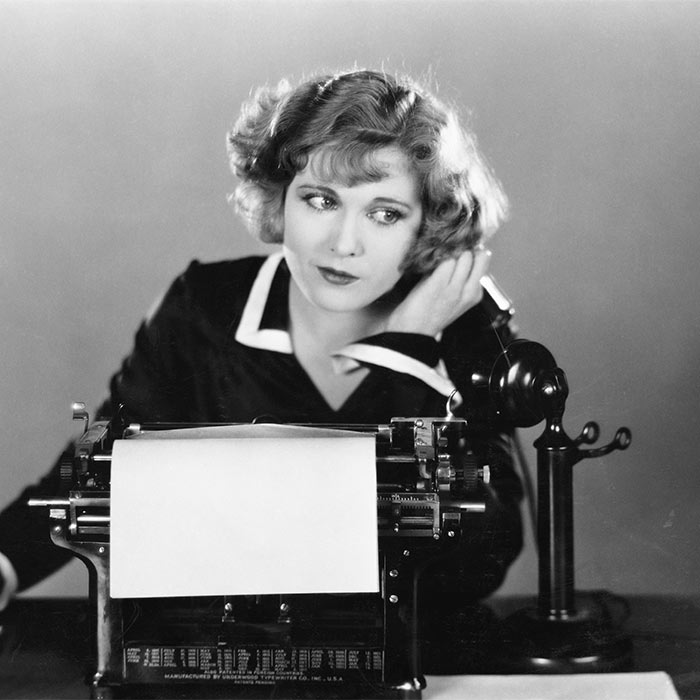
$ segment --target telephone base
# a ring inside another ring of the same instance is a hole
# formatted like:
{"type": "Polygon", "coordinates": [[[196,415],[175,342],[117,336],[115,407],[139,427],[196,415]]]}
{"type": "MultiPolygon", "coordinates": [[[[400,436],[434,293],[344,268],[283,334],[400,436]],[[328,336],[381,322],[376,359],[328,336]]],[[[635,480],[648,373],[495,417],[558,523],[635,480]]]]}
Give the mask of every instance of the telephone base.
{"type": "Polygon", "coordinates": [[[509,617],[504,623],[505,630],[503,647],[500,651],[499,666],[509,673],[571,674],[577,673],[621,672],[631,670],[633,666],[633,654],[632,641],[612,618],[609,612],[597,605],[584,600],[573,614],[562,618],[546,617],[534,608],[520,610],[509,617]]]}

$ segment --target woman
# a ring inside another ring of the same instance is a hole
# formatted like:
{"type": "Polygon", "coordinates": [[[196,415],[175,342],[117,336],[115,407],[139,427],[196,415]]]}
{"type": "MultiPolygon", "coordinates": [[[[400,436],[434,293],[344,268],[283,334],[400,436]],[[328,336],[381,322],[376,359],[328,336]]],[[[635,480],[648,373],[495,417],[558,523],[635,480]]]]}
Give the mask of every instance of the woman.
{"type": "MultiPolygon", "coordinates": [[[[491,358],[510,337],[508,326],[495,327],[483,305],[480,280],[488,268],[489,252],[482,245],[504,216],[505,198],[480,157],[472,137],[461,128],[454,113],[413,83],[370,71],[353,71],[305,81],[294,88],[285,82],[274,88],[262,88],[246,103],[228,138],[231,167],[240,180],[233,199],[252,232],[268,243],[282,243],[282,250],[269,256],[207,264],[193,263],[173,284],[153,314],[139,328],[134,349],[111,382],[111,395],[100,414],[107,418],[121,405],[127,421],[238,422],[264,418],[293,422],[385,423],[395,416],[440,416],[450,395],[452,410],[469,419],[471,446],[491,468],[492,484],[485,492],[487,515],[476,518],[462,536],[460,556],[436,566],[423,577],[421,603],[438,619],[440,611],[451,616],[496,589],[520,549],[519,484],[510,464],[506,427],[491,424],[467,380],[481,358],[491,358]]],[[[49,528],[24,506],[29,496],[55,490],[57,470],[29,489],[0,516],[0,544],[6,575],[12,562],[22,588],[31,585],[66,561],[66,552],[46,545],[49,528]],[[17,541],[18,531],[38,542],[17,541]]]]}

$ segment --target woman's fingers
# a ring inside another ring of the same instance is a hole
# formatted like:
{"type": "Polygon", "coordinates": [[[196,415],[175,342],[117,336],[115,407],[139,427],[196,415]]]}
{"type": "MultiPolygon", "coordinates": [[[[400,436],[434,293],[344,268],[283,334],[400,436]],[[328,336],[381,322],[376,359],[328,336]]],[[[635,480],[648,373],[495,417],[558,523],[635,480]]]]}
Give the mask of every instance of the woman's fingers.
{"type": "Polygon", "coordinates": [[[453,283],[461,288],[466,283],[472,268],[474,261],[474,254],[470,251],[464,251],[459,257],[455,259],[455,264],[451,281],[453,283]]]}
{"type": "Polygon", "coordinates": [[[482,294],[480,279],[486,274],[490,261],[491,251],[484,249],[480,249],[473,251],[466,251],[457,258],[452,259],[454,263],[451,276],[445,290],[448,294],[452,294],[458,300],[464,302],[478,302],[482,294]]]}
{"type": "Polygon", "coordinates": [[[387,322],[387,330],[393,331],[420,332],[432,335],[442,330],[481,300],[483,293],[480,280],[488,268],[490,251],[481,250],[477,251],[466,251],[457,257],[444,260],[429,274],[423,278],[394,311],[387,322]]]}
{"type": "Polygon", "coordinates": [[[430,286],[440,290],[449,285],[454,275],[457,264],[457,259],[453,258],[442,260],[435,269],[427,276],[423,280],[426,286],[430,286]]]}
{"type": "Polygon", "coordinates": [[[476,251],[465,251],[457,257],[443,260],[428,277],[423,280],[424,291],[428,293],[432,292],[439,295],[443,303],[453,303],[461,306],[465,304],[472,305],[481,299],[482,291],[480,279],[487,272],[492,252],[483,248],[476,251]]]}
{"type": "Polygon", "coordinates": [[[491,256],[491,251],[487,249],[482,249],[475,252],[468,278],[465,282],[463,290],[463,298],[478,303],[483,295],[483,289],[480,283],[481,278],[487,273],[489,267],[491,256]]]}

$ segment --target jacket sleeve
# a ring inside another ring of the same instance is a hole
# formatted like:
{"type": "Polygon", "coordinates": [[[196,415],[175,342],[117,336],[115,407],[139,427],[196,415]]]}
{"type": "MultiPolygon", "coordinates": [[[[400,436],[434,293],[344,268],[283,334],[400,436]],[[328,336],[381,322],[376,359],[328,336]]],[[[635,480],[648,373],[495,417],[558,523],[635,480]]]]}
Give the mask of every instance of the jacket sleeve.
{"type": "Polygon", "coordinates": [[[197,274],[199,263],[193,262],[185,273],[176,278],[159,304],[140,325],[136,333],[132,351],[124,360],[118,372],[110,380],[110,400],[104,404],[100,413],[101,418],[108,417],[120,410],[126,422],[185,420],[187,410],[191,410],[191,388],[197,380],[190,368],[191,360],[189,356],[192,337],[196,337],[200,322],[192,294],[190,279],[197,274]]]}
{"type": "Polygon", "coordinates": [[[38,482],[25,488],[14,501],[7,506],[0,514],[0,551],[12,568],[16,577],[19,591],[23,590],[33,585],[57,570],[73,557],[68,550],[55,546],[50,539],[49,530],[49,514],[47,508],[29,508],[28,501],[32,498],[58,496],[60,489],[60,466],[61,458],[59,458],[48,473],[38,482]]]}
{"type": "MultiPolygon", "coordinates": [[[[122,368],[112,379],[110,397],[97,412],[98,419],[109,419],[118,407],[125,406],[128,410],[127,419],[138,420],[145,416],[155,419],[166,420],[177,414],[180,402],[184,401],[182,384],[174,380],[179,370],[178,336],[190,313],[184,274],[174,282],[153,315],[141,324],[136,336],[134,349],[124,362],[122,368]]],[[[54,573],[73,557],[70,551],[54,545],[50,538],[48,508],[30,508],[27,504],[31,498],[51,498],[61,495],[60,463],[65,458],[71,459],[75,445],[71,442],[43,478],[23,490],[0,514],[0,553],[3,557],[0,576],[12,584],[15,576],[19,592],[30,587],[54,573]]]]}
{"type": "Polygon", "coordinates": [[[501,585],[510,566],[522,549],[522,524],[520,506],[523,494],[520,480],[515,470],[513,456],[513,426],[497,417],[490,406],[488,392],[475,386],[473,376],[489,371],[498,354],[515,336],[508,323],[495,324],[482,307],[476,307],[446,330],[441,341],[441,354],[464,402],[454,411],[467,419],[469,445],[481,465],[488,464],[491,477],[489,484],[481,484],[479,496],[487,503],[485,512],[464,515],[457,554],[437,563],[426,571],[421,579],[420,598],[424,605],[438,607],[467,605],[490,594],[501,585]]]}

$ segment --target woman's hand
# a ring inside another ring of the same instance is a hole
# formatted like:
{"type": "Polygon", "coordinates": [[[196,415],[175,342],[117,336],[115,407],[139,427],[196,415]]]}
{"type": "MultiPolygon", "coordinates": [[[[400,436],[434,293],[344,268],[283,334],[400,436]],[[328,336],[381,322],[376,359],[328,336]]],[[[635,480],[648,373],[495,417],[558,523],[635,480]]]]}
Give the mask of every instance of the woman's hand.
{"type": "Polygon", "coordinates": [[[480,279],[487,271],[492,252],[483,248],[473,251],[466,251],[456,258],[447,259],[440,263],[434,271],[422,279],[396,308],[389,317],[386,330],[390,332],[403,332],[418,333],[434,336],[471,308],[480,302],[483,295],[480,279]]]}

